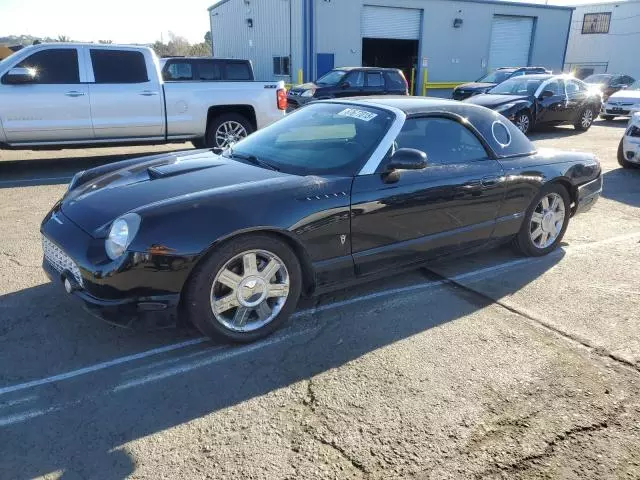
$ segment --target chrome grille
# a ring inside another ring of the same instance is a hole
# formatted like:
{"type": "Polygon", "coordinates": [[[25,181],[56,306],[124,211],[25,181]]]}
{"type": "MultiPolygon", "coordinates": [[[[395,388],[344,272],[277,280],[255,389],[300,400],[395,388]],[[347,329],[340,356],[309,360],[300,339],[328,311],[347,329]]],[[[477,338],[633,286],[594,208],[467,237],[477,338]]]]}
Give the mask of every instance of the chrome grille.
{"type": "Polygon", "coordinates": [[[60,273],[67,271],[71,272],[76,282],[81,286],[83,286],[83,280],[78,267],[74,261],[62,250],[56,245],[44,236],[43,235],[42,241],[43,254],[45,259],[54,269],[60,273]]]}

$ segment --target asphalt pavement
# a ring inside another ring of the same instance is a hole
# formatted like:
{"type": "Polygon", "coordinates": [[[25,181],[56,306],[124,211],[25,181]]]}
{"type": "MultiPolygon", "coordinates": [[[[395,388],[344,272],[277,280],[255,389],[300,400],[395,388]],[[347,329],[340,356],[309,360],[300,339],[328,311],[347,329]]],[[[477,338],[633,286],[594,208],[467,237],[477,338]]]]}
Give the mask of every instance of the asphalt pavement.
{"type": "Polygon", "coordinates": [[[640,237],[640,171],[620,170],[614,157],[625,123],[599,121],[586,133],[578,134],[571,128],[556,128],[531,135],[537,146],[588,151],[598,154],[605,172],[605,193],[592,210],[571,220],[562,248],[543,259],[521,258],[505,248],[441,264],[305,302],[284,329],[254,345],[234,346],[212,343],[190,329],[138,332],[119,329],[92,318],[42,274],[39,223],[75,171],[129,156],[186,147],[190,145],[48,152],[0,151],[0,420],[0,478],[102,479],[279,478],[548,478],[579,479],[640,478],[640,276],[637,259],[640,237]]]}

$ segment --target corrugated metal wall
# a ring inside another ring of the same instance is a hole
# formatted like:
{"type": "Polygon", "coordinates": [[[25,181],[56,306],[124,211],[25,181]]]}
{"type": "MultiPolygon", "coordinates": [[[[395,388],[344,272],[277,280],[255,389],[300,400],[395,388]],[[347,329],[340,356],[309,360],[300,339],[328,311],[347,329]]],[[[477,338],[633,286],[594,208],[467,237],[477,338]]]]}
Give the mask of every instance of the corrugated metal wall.
{"type": "Polygon", "coordinates": [[[212,40],[215,57],[241,58],[250,59],[253,63],[256,79],[267,81],[277,79],[289,82],[291,77],[275,76],[273,70],[273,57],[287,56],[291,55],[291,34],[296,32],[295,19],[298,23],[296,30],[300,30],[301,15],[294,10],[299,9],[299,0],[231,0],[211,10],[212,40]],[[248,19],[252,20],[252,28],[247,23],[248,19]],[[292,20],[290,25],[290,10],[292,20]]]}

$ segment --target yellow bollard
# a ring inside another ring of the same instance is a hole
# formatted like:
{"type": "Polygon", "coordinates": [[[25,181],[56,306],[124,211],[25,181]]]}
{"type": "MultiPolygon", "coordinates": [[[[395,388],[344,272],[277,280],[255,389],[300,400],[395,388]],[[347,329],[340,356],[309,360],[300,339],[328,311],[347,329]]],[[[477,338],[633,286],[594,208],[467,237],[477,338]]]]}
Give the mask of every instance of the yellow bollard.
{"type": "Polygon", "coordinates": [[[415,77],[416,69],[414,68],[413,67],[411,71],[410,86],[410,95],[415,95],[414,85],[415,83],[415,77]]]}
{"type": "Polygon", "coordinates": [[[304,70],[300,69],[298,71],[298,84],[302,84],[303,82],[303,71],[304,70]]]}
{"type": "Polygon", "coordinates": [[[423,70],[422,89],[422,96],[426,96],[427,84],[428,75],[427,72],[427,68],[424,68],[423,70]]]}

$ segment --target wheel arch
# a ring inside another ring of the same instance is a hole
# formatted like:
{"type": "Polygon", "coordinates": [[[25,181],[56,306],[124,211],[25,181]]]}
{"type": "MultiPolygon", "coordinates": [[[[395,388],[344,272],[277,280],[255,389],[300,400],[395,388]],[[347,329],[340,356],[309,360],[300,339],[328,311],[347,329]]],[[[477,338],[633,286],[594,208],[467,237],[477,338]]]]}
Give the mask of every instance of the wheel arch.
{"type": "Polygon", "coordinates": [[[545,185],[558,185],[563,186],[566,190],[568,192],[571,204],[570,206],[571,210],[572,217],[576,208],[578,195],[578,191],[577,186],[573,185],[569,178],[565,177],[556,177],[547,182],[545,185]]]}
{"type": "Polygon", "coordinates": [[[207,112],[206,129],[214,119],[224,114],[236,113],[243,116],[249,120],[255,130],[257,130],[257,122],[256,113],[254,107],[250,105],[240,104],[236,104],[232,105],[218,105],[209,107],[207,112]]]}

